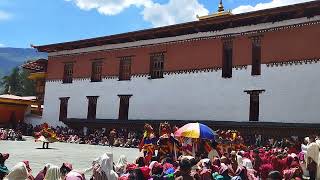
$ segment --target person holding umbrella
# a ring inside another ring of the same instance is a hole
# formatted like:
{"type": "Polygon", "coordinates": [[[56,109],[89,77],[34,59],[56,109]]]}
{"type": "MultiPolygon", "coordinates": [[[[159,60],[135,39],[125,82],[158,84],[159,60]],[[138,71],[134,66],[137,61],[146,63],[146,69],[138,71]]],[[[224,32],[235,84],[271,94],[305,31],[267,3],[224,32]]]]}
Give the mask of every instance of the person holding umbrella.
{"type": "Polygon", "coordinates": [[[209,127],[203,124],[199,123],[189,123],[185,125],[177,130],[174,135],[177,137],[191,138],[192,140],[192,155],[195,156],[196,151],[195,142],[202,139],[209,140],[215,140],[215,139],[217,135],[218,134],[209,127]]]}

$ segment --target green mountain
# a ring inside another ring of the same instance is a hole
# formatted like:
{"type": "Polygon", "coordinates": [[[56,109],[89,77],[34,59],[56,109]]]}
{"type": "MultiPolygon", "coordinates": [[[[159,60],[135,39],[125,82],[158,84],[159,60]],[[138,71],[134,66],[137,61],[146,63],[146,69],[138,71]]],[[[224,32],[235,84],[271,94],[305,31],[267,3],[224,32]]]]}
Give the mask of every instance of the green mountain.
{"type": "Polygon", "coordinates": [[[0,48],[0,77],[4,75],[7,75],[14,67],[19,66],[25,62],[29,60],[40,59],[38,58],[43,58],[47,59],[47,53],[41,53],[37,52],[37,50],[30,48],[0,48]]]}
{"type": "MultiPolygon", "coordinates": [[[[47,59],[47,53],[40,53],[35,50],[36,49],[28,48],[0,48],[0,81],[1,81],[3,76],[8,75],[9,75],[13,68],[14,68],[21,65],[25,62],[29,60],[33,60],[41,58],[43,58],[47,59]]],[[[3,88],[1,82],[0,84],[0,92],[2,92],[4,87],[3,88]]]]}

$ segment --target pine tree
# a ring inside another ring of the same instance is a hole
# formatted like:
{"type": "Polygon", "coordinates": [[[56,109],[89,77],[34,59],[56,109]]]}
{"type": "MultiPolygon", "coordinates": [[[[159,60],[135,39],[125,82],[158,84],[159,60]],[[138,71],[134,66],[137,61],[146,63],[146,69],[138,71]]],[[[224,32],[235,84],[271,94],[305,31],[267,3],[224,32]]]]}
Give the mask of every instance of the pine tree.
{"type": "Polygon", "coordinates": [[[29,73],[29,72],[24,69],[19,69],[21,68],[17,67],[13,69],[12,70],[10,74],[11,75],[5,76],[3,77],[0,83],[1,86],[2,84],[3,90],[2,94],[11,94],[21,96],[34,96],[35,94],[35,88],[34,83],[32,80],[28,79],[29,73]]]}

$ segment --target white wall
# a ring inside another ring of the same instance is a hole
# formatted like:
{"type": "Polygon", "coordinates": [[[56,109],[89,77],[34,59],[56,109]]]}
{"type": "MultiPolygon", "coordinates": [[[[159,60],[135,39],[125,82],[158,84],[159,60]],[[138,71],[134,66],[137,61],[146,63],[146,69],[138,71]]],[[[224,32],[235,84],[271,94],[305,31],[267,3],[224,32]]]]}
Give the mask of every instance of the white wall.
{"type": "Polygon", "coordinates": [[[28,124],[32,124],[34,126],[40,125],[44,123],[45,123],[44,119],[40,116],[32,114],[29,114],[25,116],[24,122],[28,124]]]}
{"type": "Polygon", "coordinates": [[[97,115],[97,119],[117,119],[119,110],[119,101],[118,94],[133,94],[130,100],[129,119],[181,120],[206,120],[229,121],[248,121],[249,117],[249,95],[243,90],[265,89],[266,91],[260,95],[260,121],[269,122],[288,122],[311,123],[319,123],[320,111],[319,112],[320,104],[320,85],[319,81],[320,73],[320,62],[313,64],[309,64],[273,67],[268,67],[262,64],[262,76],[251,76],[251,65],[246,69],[237,70],[233,68],[233,78],[224,80],[221,76],[221,71],[205,72],[186,74],[165,75],[164,79],[158,79],[150,80],[145,77],[133,77],[131,81],[118,81],[118,79],[105,79],[101,82],[90,83],[89,79],[85,80],[76,80],[71,84],[64,84],[60,81],[50,82],[46,82],[46,89],[44,111],[43,119],[52,125],[62,125],[58,122],[59,112],[59,97],[70,97],[69,101],[68,118],[87,118],[87,100],[86,96],[99,96],[98,100],[97,115]]]}

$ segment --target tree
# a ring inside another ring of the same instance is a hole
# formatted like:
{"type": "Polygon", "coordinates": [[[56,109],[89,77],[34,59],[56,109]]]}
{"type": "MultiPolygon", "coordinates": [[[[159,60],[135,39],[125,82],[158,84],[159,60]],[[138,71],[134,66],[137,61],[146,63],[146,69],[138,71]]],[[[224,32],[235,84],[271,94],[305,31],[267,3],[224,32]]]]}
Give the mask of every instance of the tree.
{"type": "Polygon", "coordinates": [[[1,81],[0,84],[3,88],[3,92],[1,93],[7,94],[11,94],[21,96],[34,96],[35,94],[35,88],[34,84],[32,80],[28,79],[29,73],[29,72],[24,69],[19,69],[21,68],[17,67],[13,69],[12,69],[11,73],[7,76],[4,76],[1,81]]]}
{"type": "Polygon", "coordinates": [[[35,91],[35,85],[34,81],[33,81],[28,78],[30,74],[27,70],[23,69],[20,72],[20,77],[22,89],[23,91],[21,92],[22,96],[34,96],[36,94],[35,91]]]}

